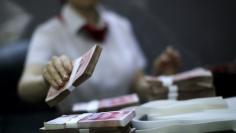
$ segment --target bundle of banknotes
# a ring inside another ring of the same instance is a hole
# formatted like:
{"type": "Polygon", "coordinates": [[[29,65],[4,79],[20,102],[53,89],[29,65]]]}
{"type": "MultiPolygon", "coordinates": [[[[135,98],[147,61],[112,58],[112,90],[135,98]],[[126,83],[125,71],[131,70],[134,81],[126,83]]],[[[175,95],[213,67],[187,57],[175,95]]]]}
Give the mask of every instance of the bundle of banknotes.
{"type": "Polygon", "coordinates": [[[134,133],[135,129],[131,127],[131,120],[135,117],[135,113],[134,110],[128,110],[124,111],[114,111],[108,112],[92,113],[88,113],[72,115],[64,115],[53,120],[44,123],[44,127],[40,129],[40,132],[45,133],[134,133]]]}
{"type": "Polygon", "coordinates": [[[78,86],[86,80],[91,76],[95,68],[101,53],[102,49],[99,45],[98,45],[93,46],[93,47],[80,57],[76,59],[73,63],[73,68],[70,76],[69,79],[65,85],[61,88],[59,90],[52,87],[50,87],[47,96],[45,100],[48,105],[50,106],[54,106],[64,99],[67,96],[74,90],[74,87],[78,86]]]}
{"type": "Polygon", "coordinates": [[[122,108],[131,106],[138,105],[139,103],[139,96],[138,98],[137,94],[129,94],[131,95],[127,95],[111,98],[99,100],[95,100],[90,102],[84,103],[77,103],[73,105],[72,111],[76,113],[93,112],[110,111],[118,110],[122,108]]]}
{"type": "Polygon", "coordinates": [[[210,97],[215,96],[215,89],[213,85],[213,77],[211,72],[205,69],[201,68],[197,68],[190,71],[188,71],[174,75],[170,76],[162,76],[156,77],[150,76],[146,76],[145,79],[149,84],[150,82],[150,88],[158,90],[162,90],[166,91],[166,96],[162,98],[183,100],[188,99],[206,97],[210,97]]]}
{"type": "Polygon", "coordinates": [[[197,98],[202,97],[206,97],[215,96],[215,89],[213,83],[213,76],[211,72],[207,70],[202,68],[198,68],[191,71],[186,72],[178,74],[173,77],[173,84],[175,84],[178,88],[179,95],[178,99],[182,100],[183,99],[197,98]]]}

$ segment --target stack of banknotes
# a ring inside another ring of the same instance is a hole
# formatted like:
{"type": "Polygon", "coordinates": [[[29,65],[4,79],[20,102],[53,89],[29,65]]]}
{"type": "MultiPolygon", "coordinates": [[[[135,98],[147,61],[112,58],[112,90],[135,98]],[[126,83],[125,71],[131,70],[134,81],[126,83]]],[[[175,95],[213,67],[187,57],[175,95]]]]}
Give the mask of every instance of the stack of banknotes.
{"type": "Polygon", "coordinates": [[[102,49],[99,45],[95,45],[84,54],[80,57],[73,61],[73,68],[70,76],[69,79],[65,85],[61,88],[59,90],[52,87],[51,86],[46,97],[45,102],[51,107],[56,105],[72,92],[74,89],[74,88],[78,86],[88,79],[92,74],[95,68],[101,53],[102,49]]]}
{"type": "Polygon", "coordinates": [[[95,100],[90,102],[84,103],[77,103],[73,105],[72,112],[78,113],[91,112],[111,111],[122,109],[122,108],[131,106],[138,105],[139,103],[139,96],[138,98],[137,94],[129,94],[131,95],[127,95],[111,98],[99,100],[95,100]]]}
{"type": "Polygon", "coordinates": [[[215,89],[213,85],[213,77],[211,72],[205,69],[201,68],[197,68],[190,71],[188,71],[174,75],[170,76],[158,76],[160,77],[147,76],[145,77],[146,81],[150,83],[155,89],[159,90],[163,88],[163,87],[167,90],[166,98],[171,99],[185,100],[188,99],[206,97],[210,97],[215,96],[215,89]]]}
{"type": "Polygon", "coordinates": [[[44,123],[44,127],[40,129],[40,132],[45,133],[134,133],[135,129],[131,127],[131,120],[134,118],[135,114],[134,110],[128,110],[124,111],[114,111],[108,112],[92,113],[88,113],[72,115],[64,115],[53,120],[44,123]]]}

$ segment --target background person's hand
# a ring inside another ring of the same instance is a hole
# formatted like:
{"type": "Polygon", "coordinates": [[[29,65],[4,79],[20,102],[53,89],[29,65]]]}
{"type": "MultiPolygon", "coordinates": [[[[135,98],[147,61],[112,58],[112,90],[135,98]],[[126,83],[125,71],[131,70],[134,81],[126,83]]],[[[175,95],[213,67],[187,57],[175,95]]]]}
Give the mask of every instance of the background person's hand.
{"type": "Polygon", "coordinates": [[[162,83],[156,80],[157,81],[149,80],[151,79],[147,77],[149,76],[145,76],[142,74],[140,74],[136,82],[135,86],[133,86],[133,91],[138,94],[139,98],[140,98],[141,102],[145,102],[160,99],[166,99],[167,97],[168,90],[162,85],[162,83]]]}
{"type": "Polygon", "coordinates": [[[171,47],[172,46],[168,46],[164,52],[157,58],[156,59],[154,62],[154,67],[153,65],[154,73],[157,75],[167,75],[176,74],[180,68],[181,64],[181,58],[179,52],[171,47]]]}
{"type": "Polygon", "coordinates": [[[52,57],[51,61],[49,61],[47,65],[44,67],[43,72],[43,76],[46,82],[47,82],[52,86],[57,89],[59,89],[64,86],[66,81],[68,81],[69,77],[73,67],[71,59],[64,55],[63,55],[59,57],[55,56],[52,57]]]}

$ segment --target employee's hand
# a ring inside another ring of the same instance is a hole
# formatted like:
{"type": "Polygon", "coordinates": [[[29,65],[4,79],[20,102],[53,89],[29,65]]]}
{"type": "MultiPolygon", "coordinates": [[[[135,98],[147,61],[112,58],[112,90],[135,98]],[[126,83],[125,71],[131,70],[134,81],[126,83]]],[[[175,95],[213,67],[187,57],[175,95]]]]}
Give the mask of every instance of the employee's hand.
{"type": "Polygon", "coordinates": [[[180,55],[178,51],[169,46],[154,62],[154,67],[153,65],[154,73],[157,75],[167,75],[176,74],[180,68],[181,64],[181,62],[180,55]]]}
{"type": "Polygon", "coordinates": [[[43,76],[46,82],[47,82],[52,86],[57,89],[59,89],[64,86],[66,81],[68,81],[70,74],[72,70],[72,62],[70,58],[64,55],[63,55],[59,57],[56,56],[52,57],[51,61],[49,61],[47,65],[44,67],[43,72],[43,76]]]}
{"type": "Polygon", "coordinates": [[[157,81],[150,80],[145,76],[141,74],[140,74],[138,78],[138,80],[136,80],[136,83],[134,87],[133,85],[133,91],[138,94],[139,97],[142,102],[153,101],[151,100],[162,99],[166,99],[167,97],[167,93],[168,93],[166,88],[164,88],[161,82],[157,81]]]}

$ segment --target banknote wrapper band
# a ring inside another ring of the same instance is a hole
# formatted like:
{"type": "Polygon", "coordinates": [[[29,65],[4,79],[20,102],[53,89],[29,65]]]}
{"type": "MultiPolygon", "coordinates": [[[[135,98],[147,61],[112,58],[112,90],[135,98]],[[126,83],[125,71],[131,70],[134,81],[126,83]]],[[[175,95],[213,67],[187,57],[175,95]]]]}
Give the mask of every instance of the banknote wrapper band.
{"type": "Polygon", "coordinates": [[[94,100],[94,101],[89,102],[87,109],[88,112],[97,112],[99,107],[99,101],[98,100],[94,100]]]}
{"type": "Polygon", "coordinates": [[[177,85],[173,85],[173,77],[171,76],[160,76],[158,79],[164,84],[162,85],[168,89],[168,99],[175,100],[177,100],[178,96],[178,86],[177,85]]]}

